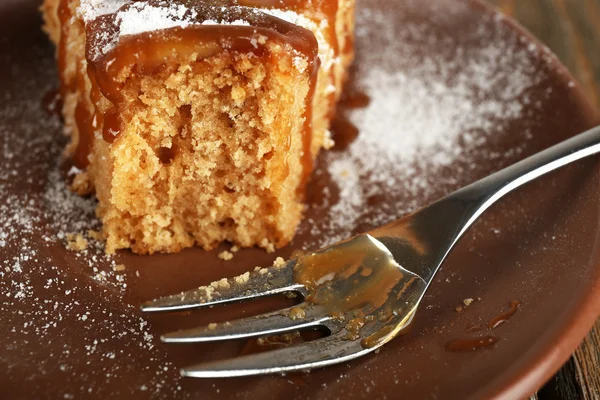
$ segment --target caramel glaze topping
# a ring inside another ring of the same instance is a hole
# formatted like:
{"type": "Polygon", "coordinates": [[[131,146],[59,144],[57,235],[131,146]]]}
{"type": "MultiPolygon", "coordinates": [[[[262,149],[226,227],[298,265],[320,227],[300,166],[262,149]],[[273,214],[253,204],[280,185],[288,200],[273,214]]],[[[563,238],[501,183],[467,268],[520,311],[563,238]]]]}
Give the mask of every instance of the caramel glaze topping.
{"type": "MultiPolygon", "coordinates": [[[[120,90],[126,85],[122,77],[151,74],[196,54],[199,59],[213,56],[225,50],[234,52],[251,53],[269,63],[271,57],[265,45],[260,44],[256,39],[261,36],[272,42],[284,43],[303,55],[309,61],[310,87],[305,113],[304,140],[304,153],[301,161],[304,169],[304,177],[300,190],[304,187],[314,166],[310,149],[312,137],[312,104],[320,61],[318,57],[318,44],[312,32],[267,14],[259,12],[256,8],[274,8],[301,12],[311,6],[312,11],[330,20],[330,25],[335,26],[335,15],[337,11],[337,0],[229,0],[225,1],[205,0],[201,2],[186,0],[173,0],[168,2],[157,0],[145,0],[145,2],[159,7],[175,3],[184,5],[195,13],[192,23],[183,29],[179,27],[119,37],[119,27],[116,13],[103,15],[85,25],[87,41],[86,57],[88,62],[87,71],[77,70],[75,79],[68,80],[63,77],[61,92],[64,96],[78,88],[79,93],[86,93],[84,73],[91,83],[90,94],[91,106],[81,94],[74,114],[79,134],[79,142],[73,156],[74,164],[81,168],[86,167],[93,143],[95,132],[102,133],[103,139],[110,143],[118,137],[122,123],[120,115],[127,108],[120,90]],[[111,42],[117,42],[116,47],[99,57],[94,52],[111,42]],[[250,26],[226,25],[237,20],[249,21],[250,26]],[[200,25],[207,20],[223,21],[224,25],[200,25]],[[106,108],[106,100],[110,101],[110,107],[106,108]]],[[[62,72],[66,64],[66,33],[73,15],[68,0],[60,0],[59,11],[63,32],[58,51],[59,67],[62,72]]],[[[133,2],[123,6],[120,10],[126,10],[133,2]]]]}

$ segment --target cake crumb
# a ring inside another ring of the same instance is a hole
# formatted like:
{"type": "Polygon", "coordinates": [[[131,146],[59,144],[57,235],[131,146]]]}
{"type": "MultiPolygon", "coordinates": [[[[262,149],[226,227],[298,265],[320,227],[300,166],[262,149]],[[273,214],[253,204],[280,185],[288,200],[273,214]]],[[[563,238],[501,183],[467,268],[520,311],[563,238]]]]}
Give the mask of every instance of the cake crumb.
{"type": "Polygon", "coordinates": [[[459,306],[457,306],[455,310],[456,310],[457,313],[462,313],[463,309],[463,307],[459,306]]]}
{"type": "Polygon", "coordinates": [[[230,288],[230,284],[227,278],[222,278],[221,280],[217,281],[211,283],[210,286],[216,289],[228,289],[230,288]]]}
{"type": "Polygon", "coordinates": [[[212,323],[208,324],[208,329],[211,330],[215,330],[217,328],[217,324],[215,323],[212,323]]]}
{"type": "Polygon", "coordinates": [[[66,235],[67,241],[67,246],[66,244],[67,249],[74,251],[82,251],[87,249],[88,245],[88,241],[79,233],[75,234],[68,234],[66,235]]]}
{"type": "Polygon", "coordinates": [[[467,298],[463,300],[463,304],[467,307],[468,307],[473,303],[474,299],[470,298],[467,298]]]}
{"type": "Polygon", "coordinates": [[[218,254],[218,258],[225,261],[229,261],[229,260],[233,259],[234,255],[230,252],[228,251],[224,251],[218,254]]]}
{"type": "Polygon", "coordinates": [[[230,252],[235,253],[239,251],[240,249],[241,248],[237,245],[235,245],[231,247],[230,252]]]}
{"type": "Polygon", "coordinates": [[[205,293],[206,301],[210,301],[213,299],[213,295],[215,291],[215,288],[209,285],[209,286],[201,288],[202,289],[204,289],[205,293]]]}
{"type": "Polygon", "coordinates": [[[291,320],[295,320],[302,319],[306,318],[306,312],[303,308],[299,307],[294,307],[290,309],[289,315],[288,315],[291,320]]]}
{"type": "Polygon", "coordinates": [[[250,277],[250,273],[248,272],[247,272],[242,275],[235,277],[234,279],[237,284],[244,284],[248,282],[250,277]]]}
{"type": "Polygon", "coordinates": [[[90,178],[87,172],[77,173],[74,178],[69,188],[73,192],[81,196],[85,196],[90,195],[93,191],[93,186],[90,180],[90,178]]]}
{"type": "Polygon", "coordinates": [[[281,257],[277,257],[274,261],[273,263],[273,267],[280,268],[284,267],[286,264],[285,260],[281,257]]]}
{"type": "Polygon", "coordinates": [[[126,268],[127,267],[123,264],[118,264],[113,267],[113,270],[116,271],[120,272],[125,270],[126,268]]]}
{"type": "Polygon", "coordinates": [[[267,239],[268,238],[263,238],[261,242],[260,243],[260,247],[264,248],[267,252],[268,253],[270,254],[275,252],[275,248],[274,244],[267,239]]]}
{"type": "Polygon", "coordinates": [[[329,150],[335,146],[335,142],[332,138],[332,135],[330,130],[326,130],[325,133],[323,144],[323,148],[327,150],[329,150]]]}
{"type": "Polygon", "coordinates": [[[87,232],[88,237],[94,240],[98,241],[102,241],[103,239],[102,233],[99,231],[90,229],[87,232]]]}

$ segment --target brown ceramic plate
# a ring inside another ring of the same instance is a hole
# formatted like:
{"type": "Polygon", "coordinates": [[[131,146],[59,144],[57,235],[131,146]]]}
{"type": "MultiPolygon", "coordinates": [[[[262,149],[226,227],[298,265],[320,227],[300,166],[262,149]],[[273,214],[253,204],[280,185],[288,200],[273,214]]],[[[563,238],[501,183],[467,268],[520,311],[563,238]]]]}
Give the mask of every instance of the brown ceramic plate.
{"type": "Polygon", "coordinates": [[[187,289],[271,263],[277,254],[286,257],[295,249],[316,247],[388,221],[453,190],[592,126],[599,120],[566,70],[542,46],[514,24],[477,2],[465,0],[409,1],[359,0],[357,37],[358,57],[349,90],[334,127],[337,148],[321,156],[311,187],[307,215],[293,244],[275,255],[256,250],[241,250],[231,262],[219,261],[216,251],[188,250],[176,255],[136,256],[124,251],[113,258],[105,257],[91,237],[88,250],[80,253],[66,251],[64,235],[98,227],[93,217],[93,200],[76,198],[65,191],[58,160],[63,143],[60,120],[44,110],[50,103],[46,94],[57,86],[52,48],[40,30],[37,0],[3,0],[0,5],[0,390],[3,398],[285,398],[289,399],[418,398],[522,398],[537,389],[567,359],[596,318],[600,306],[598,252],[600,191],[598,161],[588,160],[535,182],[494,207],[467,235],[452,254],[428,294],[410,332],[385,346],[379,353],[349,363],[304,374],[237,379],[209,380],[179,379],[177,368],[191,363],[236,355],[256,345],[239,342],[206,345],[166,346],[156,341],[159,333],[196,324],[227,320],[277,307],[289,300],[277,299],[186,314],[144,317],[136,309],[143,300],[187,289]],[[496,342],[475,351],[453,352],[450,341],[489,340],[496,342]],[[514,315],[494,329],[488,326],[516,300],[521,304],[514,315]],[[467,308],[464,299],[475,299],[467,308]]]}

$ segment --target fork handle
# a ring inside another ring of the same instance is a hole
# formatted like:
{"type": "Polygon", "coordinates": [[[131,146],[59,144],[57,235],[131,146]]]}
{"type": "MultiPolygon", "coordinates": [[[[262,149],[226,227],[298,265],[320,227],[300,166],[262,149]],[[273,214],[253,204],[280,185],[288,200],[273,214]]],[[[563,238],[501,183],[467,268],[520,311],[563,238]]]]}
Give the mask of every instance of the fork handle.
{"type": "Polygon", "coordinates": [[[383,241],[394,255],[395,249],[402,252],[400,259],[407,259],[406,248],[406,234],[414,235],[414,240],[411,244],[413,256],[408,256],[409,264],[404,267],[418,274],[429,284],[450,251],[465,232],[490,206],[510,192],[535,179],[559,168],[589,156],[600,153],[600,125],[518,162],[456,191],[407,217],[403,218],[381,228],[374,230],[371,234],[383,241]],[[422,248],[420,254],[414,245],[419,244],[422,248]],[[394,237],[403,243],[394,243],[394,237]]]}
{"type": "Polygon", "coordinates": [[[534,180],[541,176],[586,157],[600,153],[600,125],[568,139],[518,162],[469,185],[449,195],[457,199],[474,203],[476,206],[470,217],[464,224],[457,236],[461,236],[475,221],[483,213],[498,200],[521,186],[534,180]]]}

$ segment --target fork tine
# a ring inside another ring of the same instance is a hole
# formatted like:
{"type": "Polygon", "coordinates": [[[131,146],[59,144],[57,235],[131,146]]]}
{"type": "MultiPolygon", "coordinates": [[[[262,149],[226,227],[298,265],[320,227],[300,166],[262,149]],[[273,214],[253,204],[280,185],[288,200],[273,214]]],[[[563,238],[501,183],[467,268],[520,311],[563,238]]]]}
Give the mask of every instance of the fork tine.
{"type": "Polygon", "coordinates": [[[202,287],[174,295],[164,297],[143,303],[140,309],[144,312],[179,311],[222,304],[295,291],[303,293],[304,286],[293,281],[293,271],[296,261],[292,260],[280,267],[271,267],[253,271],[236,278],[227,279],[202,287]]]}
{"type": "Polygon", "coordinates": [[[336,334],[310,342],[286,348],[234,358],[190,366],[181,370],[182,376],[201,378],[236,377],[273,373],[278,373],[316,368],[343,362],[359,357],[376,349],[373,348],[363,348],[358,340],[352,341],[344,340],[347,333],[343,330],[336,334]]]}
{"type": "Polygon", "coordinates": [[[301,305],[247,318],[239,319],[234,321],[205,326],[169,333],[162,336],[161,341],[168,343],[183,343],[204,342],[237,339],[278,334],[300,329],[318,326],[332,319],[322,307],[307,306],[305,303],[301,305]],[[293,319],[294,313],[303,312],[306,314],[301,318],[293,319]]]}

